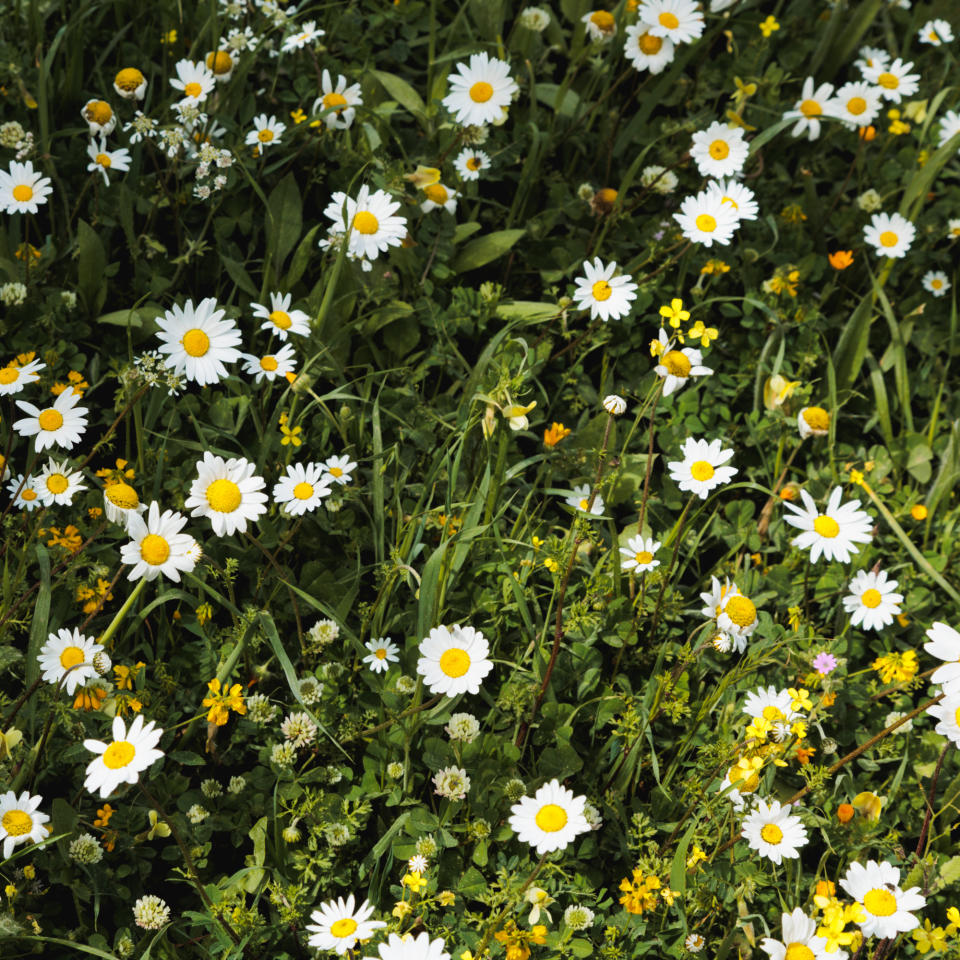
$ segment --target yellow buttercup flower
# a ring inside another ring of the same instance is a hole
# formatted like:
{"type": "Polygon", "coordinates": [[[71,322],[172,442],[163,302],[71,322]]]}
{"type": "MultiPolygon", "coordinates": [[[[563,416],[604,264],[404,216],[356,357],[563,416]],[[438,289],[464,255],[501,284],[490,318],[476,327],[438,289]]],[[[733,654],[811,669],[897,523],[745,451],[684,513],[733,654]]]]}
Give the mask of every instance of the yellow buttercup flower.
{"type": "Polygon", "coordinates": [[[676,329],[680,326],[682,322],[689,320],[690,316],[689,311],[683,309],[683,301],[679,298],[673,298],[669,305],[664,305],[660,307],[659,312],[660,316],[668,320],[670,326],[676,329]]]}
{"type": "Polygon", "coordinates": [[[699,339],[703,348],[709,347],[712,341],[717,339],[719,335],[717,328],[705,326],[702,321],[698,320],[694,324],[687,332],[687,336],[694,340],[699,339]]]}
{"type": "Polygon", "coordinates": [[[773,32],[780,30],[780,24],[772,14],[766,17],[766,19],[759,24],[759,29],[765,38],[769,38],[773,32]]]}
{"type": "Polygon", "coordinates": [[[221,690],[221,683],[218,678],[214,678],[207,684],[209,695],[202,700],[202,706],[210,708],[207,717],[208,721],[220,726],[226,725],[231,710],[243,716],[247,709],[243,701],[241,684],[237,683],[228,689],[225,685],[221,690]]]}

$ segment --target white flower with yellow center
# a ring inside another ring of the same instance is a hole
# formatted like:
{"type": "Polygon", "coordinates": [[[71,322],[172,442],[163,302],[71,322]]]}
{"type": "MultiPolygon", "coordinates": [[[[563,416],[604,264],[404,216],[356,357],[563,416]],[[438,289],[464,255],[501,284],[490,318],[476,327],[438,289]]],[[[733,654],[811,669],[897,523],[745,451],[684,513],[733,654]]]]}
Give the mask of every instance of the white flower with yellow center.
{"type": "Polygon", "coordinates": [[[726,602],[732,597],[741,595],[739,589],[727,577],[722,584],[716,576],[711,576],[711,590],[700,593],[700,598],[705,605],[700,613],[709,620],[714,620],[718,619],[726,602]]]}
{"type": "Polygon", "coordinates": [[[389,668],[390,663],[399,662],[399,647],[391,641],[390,637],[367,641],[365,646],[369,653],[361,662],[366,663],[373,672],[377,673],[386,672],[389,668]]]}
{"type": "Polygon", "coordinates": [[[717,619],[717,627],[732,638],[736,651],[742,653],[746,648],[748,639],[758,626],[758,622],[756,606],[748,597],[738,594],[727,599],[717,619]]]}
{"type": "Polygon", "coordinates": [[[751,795],[759,788],[760,782],[759,772],[755,769],[747,769],[739,763],[729,768],[718,792],[729,799],[736,811],[741,811],[755,800],[751,795]]]}
{"type": "Polygon", "coordinates": [[[760,687],[746,695],[742,708],[742,713],[751,718],[761,717],[771,723],[779,721],[791,721],[802,716],[799,712],[795,711],[792,705],[794,701],[788,690],[779,690],[771,685],[766,688],[760,687]]]}
{"type": "Polygon", "coordinates": [[[494,667],[488,658],[489,646],[482,634],[471,626],[455,625],[451,627],[442,626],[434,627],[419,645],[420,658],[417,663],[417,673],[421,675],[430,692],[452,697],[465,693],[477,694],[483,680],[494,667]]]}
{"type": "Polygon", "coordinates": [[[790,913],[782,913],[782,941],[771,938],[764,938],[760,943],[761,948],[771,960],[830,960],[839,956],[838,951],[831,954],[827,950],[827,940],[816,935],[818,924],[816,920],[807,916],[801,908],[797,907],[790,913]]]}
{"type": "Polygon", "coordinates": [[[680,449],[685,459],[667,463],[671,479],[677,484],[680,490],[692,493],[704,499],[718,486],[727,484],[738,471],[733,467],[724,465],[733,457],[734,449],[723,449],[721,439],[710,441],[688,438],[680,449]]]}
{"type": "Polygon", "coordinates": [[[166,510],[161,515],[158,503],[152,501],[145,518],[132,509],[127,516],[127,532],[132,541],[121,547],[120,556],[121,562],[133,566],[128,575],[129,580],[143,579],[154,580],[161,574],[175,582],[180,582],[180,572],[192,572],[196,563],[190,552],[195,543],[193,536],[180,532],[187,521],[186,517],[176,511],[166,510]]]}
{"type": "Polygon", "coordinates": [[[238,531],[245,532],[248,522],[254,521],[267,510],[267,494],[260,492],[265,486],[265,479],[254,475],[255,464],[243,458],[231,458],[226,460],[205,450],[203,461],[197,463],[197,477],[192,483],[189,497],[185,500],[185,507],[191,510],[191,517],[209,517],[216,536],[228,536],[238,531]]]}
{"type": "Polygon", "coordinates": [[[325,30],[317,28],[316,21],[312,20],[303,23],[296,33],[290,35],[283,42],[282,48],[284,52],[302,49],[308,44],[313,42],[325,35],[325,30]]]}
{"type": "Polygon", "coordinates": [[[900,614],[900,603],[904,596],[895,592],[898,581],[888,579],[885,571],[874,572],[858,571],[849,586],[850,593],[843,600],[844,609],[851,614],[850,622],[852,626],[861,626],[865,630],[879,630],[892,624],[894,617],[900,614]]]}
{"type": "Polygon", "coordinates": [[[845,84],[837,90],[836,95],[828,104],[827,114],[840,120],[850,129],[869,126],[878,116],[881,106],[881,99],[878,88],[862,81],[854,81],[845,84]]]}
{"type": "Polygon", "coordinates": [[[486,51],[471,55],[469,63],[460,63],[456,65],[457,72],[447,75],[451,90],[443,100],[443,104],[454,116],[456,121],[463,125],[479,125],[501,121],[514,96],[519,93],[519,88],[510,75],[510,65],[504,61],[489,57],[486,51]]]}
{"type": "Polygon", "coordinates": [[[44,177],[33,169],[32,162],[21,163],[16,161],[11,161],[9,171],[0,170],[0,209],[9,214],[20,213],[37,213],[39,205],[45,204],[52,191],[51,178],[44,177]]]}
{"type": "Polygon", "coordinates": [[[303,310],[291,310],[292,294],[270,293],[270,307],[255,303],[251,303],[251,309],[254,317],[266,321],[260,325],[260,329],[275,333],[282,341],[286,340],[289,334],[295,334],[299,336],[307,336],[310,332],[310,317],[303,310]]]}
{"type": "Polygon", "coordinates": [[[840,885],[847,894],[863,906],[867,916],[859,925],[865,937],[875,936],[879,939],[894,938],[919,926],[919,919],[909,911],[922,909],[926,904],[926,899],[920,892],[920,888],[913,887],[905,891],[899,887],[900,870],[888,863],[869,860],[866,864],[851,863],[840,885]]]}
{"type": "Polygon", "coordinates": [[[859,56],[854,62],[853,66],[862,72],[869,68],[878,67],[881,69],[885,68],[890,62],[890,55],[882,48],[865,45],[859,48],[859,56]]]}
{"type": "Polygon", "coordinates": [[[373,913],[374,907],[366,900],[356,909],[354,896],[350,894],[346,900],[341,898],[323,903],[310,914],[314,924],[307,924],[306,929],[313,932],[308,941],[308,945],[321,950],[332,950],[341,955],[352,949],[359,940],[367,940],[373,935],[374,931],[386,926],[386,922],[369,919],[373,913]]]}
{"type": "Polygon", "coordinates": [[[113,739],[110,743],[89,739],[84,740],[83,744],[86,749],[97,755],[87,766],[84,787],[91,793],[99,792],[101,799],[105,799],[122,783],[136,783],[139,775],[164,755],[157,747],[163,732],[153,721],[145,722],[143,715],[138,714],[127,730],[124,720],[118,716],[113,719],[112,728],[113,739]]]}
{"type": "Polygon", "coordinates": [[[28,476],[25,480],[22,474],[13,476],[8,483],[7,489],[14,498],[13,505],[27,512],[31,512],[42,505],[40,497],[35,486],[36,478],[28,476]]]}
{"type": "Polygon", "coordinates": [[[613,39],[617,31],[616,17],[607,10],[596,10],[582,16],[580,21],[586,25],[586,32],[591,41],[598,42],[607,42],[613,39]]]}
{"type": "Polygon", "coordinates": [[[689,43],[701,36],[705,26],[705,20],[698,4],[692,0],[647,0],[638,11],[642,22],[648,25],[652,34],[670,40],[675,44],[689,43]]]}
{"type": "Polygon", "coordinates": [[[828,106],[834,91],[833,84],[825,83],[815,86],[814,77],[806,77],[801,92],[801,97],[794,105],[793,109],[784,113],[784,119],[797,119],[797,123],[791,128],[791,135],[796,138],[806,134],[810,141],[818,139],[821,131],[821,118],[829,114],[828,106]]]}
{"type": "Polygon", "coordinates": [[[92,159],[87,166],[87,170],[95,173],[99,171],[102,175],[105,183],[108,187],[110,182],[109,172],[119,173],[129,171],[130,165],[130,154],[128,149],[122,148],[113,151],[107,150],[104,139],[102,135],[98,144],[92,138],[87,149],[88,156],[92,159]]]}
{"type": "Polygon", "coordinates": [[[274,353],[259,356],[246,354],[242,355],[244,363],[244,372],[255,377],[255,382],[259,383],[263,380],[271,382],[280,377],[285,378],[295,370],[297,363],[292,343],[287,343],[274,353]]]}
{"type": "Polygon", "coordinates": [[[159,331],[157,335],[161,341],[159,352],[167,355],[163,362],[177,374],[183,374],[188,381],[203,386],[217,383],[229,374],[224,364],[239,361],[243,357],[237,347],[241,342],[241,334],[234,320],[224,319],[225,309],[217,309],[217,301],[212,298],[205,298],[195,308],[192,300],[188,300],[182,308],[176,304],[156,321],[159,331]]]}
{"type": "Polygon", "coordinates": [[[754,192],[744,185],[733,179],[710,181],[706,189],[713,192],[719,196],[722,204],[731,205],[739,221],[757,219],[759,208],[756,202],[754,192]]]}
{"type": "Polygon", "coordinates": [[[954,744],[960,746],[960,691],[955,691],[937,704],[928,708],[927,712],[936,718],[939,722],[935,728],[935,732],[946,737],[954,744]]]}
{"type": "Polygon", "coordinates": [[[879,65],[869,66],[862,70],[863,78],[871,84],[875,84],[881,97],[895,103],[899,103],[904,96],[909,97],[916,93],[919,88],[920,75],[908,73],[914,64],[898,58],[890,64],[883,66],[879,65]]]}
{"type": "Polygon", "coordinates": [[[46,448],[55,445],[70,450],[81,438],[86,429],[88,408],[79,406],[80,396],[71,390],[66,390],[57,396],[52,406],[42,410],[34,405],[24,401],[16,401],[17,406],[29,416],[14,422],[13,427],[18,434],[26,437],[35,436],[35,449],[38,454],[46,448]]]}
{"type": "Polygon", "coordinates": [[[355,199],[347,197],[343,192],[336,191],[324,212],[333,222],[330,232],[337,235],[348,234],[348,252],[357,258],[376,259],[379,253],[385,252],[392,246],[400,246],[406,231],[406,218],[394,215],[401,205],[399,201],[393,201],[388,193],[378,190],[371,193],[368,186],[363,185],[355,199]]]}
{"type": "Polygon", "coordinates": [[[933,19],[928,21],[922,26],[918,32],[918,38],[921,43],[937,46],[951,42],[954,38],[952,27],[948,21],[941,19],[933,19]]]}
{"type": "Polygon", "coordinates": [[[201,62],[194,62],[185,59],[177,62],[175,66],[177,78],[171,78],[169,82],[176,89],[181,91],[184,95],[179,105],[200,105],[214,89],[216,82],[214,74],[201,62]]]}
{"type": "Polygon", "coordinates": [[[709,248],[715,243],[725,245],[729,243],[740,222],[733,204],[725,203],[717,191],[705,190],[695,195],[686,197],[681,203],[680,212],[673,215],[685,237],[693,242],[700,243],[709,248]]]}
{"type": "Polygon", "coordinates": [[[272,115],[268,118],[266,114],[261,114],[253,118],[254,129],[246,133],[245,144],[259,148],[261,152],[268,147],[279,145],[283,134],[286,129],[286,125],[278,121],[276,117],[272,115]]]}
{"type": "Polygon", "coordinates": [[[146,505],[141,502],[135,488],[124,482],[110,484],[104,488],[104,509],[108,520],[114,523],[118,523],[126,529],[131,515],[138,515],[146,511],[146,505]]]}
{"type": "Polygon", "coordinates": [[[590,831],[591,827],[584,814],[586,796],[574,796],[573,792],[560,786],[558,780],[554,779],[539,788],[533,797],[523,797],[520,802],[511,806],[511,814],[507,821],[520,841],[530,844],[540,855],[567,847],[580,834],[590,831]]]}
{"type": "Polygon", "coordinates": [[[851,555],[858,552],[857,543],[868,543],[872,538],[872,518],[860,508],[860,500],[853,500],[841,505],[842,487],[836,486],[831,493],[825,510],[821,513],[807,490],[800,490],[803,507],[786,502],[785,507],[793,513],[784,516],[786,522],[802,531],[800,535],[792,540],[792,544],[802,550],[810,548],[810,562],[815,563],[822,555],[827,561],[836,560],[845,563],[850,562],[851,555]]]}
{"type": "Polygon", "coordinates": [[[450,960],[450,954],[444,951],[445,942],[442,937],[431,941],[428,932],[422,932],[415,937],[407,933],[403,938],[395,933],[390,933],[387,942],[378,944],[379,958],[366,957],[362,960],[450,960]]]}
{"type": "Polygon", "coordinates": [[[637,284],[627,275],[614,276],[617,266],[617,262],[611,262],[605,266],[598,256],[593,262],[585,261],[583,265],[585,276],[575,278],[576,287],[573,298],[579,309],[589,309],[591,319],[599,318],[605,322],[612,318],[619,319],[629,314],[632,301],[636,299],[637,284]]]}
{"type": "Polygon", "coordinates": [[[659,358],[659,362],[655,369],[655,373],[664,380],[663,393],[665,397],[681,389],[691,378],[711,375],[713,370],[702,365],[702,352],[694,348],[676,348],[665,331],[661,326],[658,336],[658,341],[662,349],[659,358]]]}
{"type": "Polygon", "coordinates": [[[351,475],[353,470],[357,468],[357,463],[352,461],[346,456],[331,456],[322,464],[326,472],[326,482],[335,482],[341,485],[345,485],[352,479],[351,475]]]}
{"type": "Polygon", "coordinates": [[[204,62],[206,67],[213,75],[216,82],[225,82],[230,80],[236,65],[236,61],[229,51],[225,49],[208,52],[204,62]]]}
{"type": "Polygon", "coordinates": [[[61,505],[69,505],[77,492],[86,488],[82,472],[71,470],[66,460],[58,464],[51,458],[33,483],[44,506],[61,505]]]}
{"type": "Polygon", "coordinates": [[[690,155],[697,165],[702,176],[717,178],[735,176],[741,173],[749,153],[749,147],[744,138],[743,128],[715,121],[706,130],[694,132],[690,155]]]}
{"type": "Polygon", "coordinates": [[[335,86],[328,70],[324,68],[321,80],[321,96],[313,102],[312,114],[323,114],[322,119],[328,129],[347,129],[352,125],[356,112],[356,107],[362,105],[361,86],[357,83],[349,85],[346,77],[338,74],[335,86]]]}
{"type": "Polygon", "coordinates": [[[938,147],[942,147],[955,136],[960,132],[960,112],[947,110],[944,114],[940,121],[939,135],[938,140],[938,147]]]}
{"type": "Polygon", "coordinates": [[[281,505],[284,512],[292,516],[301,516],[316,509],[331,492],[329,476],[322,463],[309,463],[287,465],[286,473],[273,488],[273,497],[275,502],[281,505]]]}
{"type": "MultiPolygon", "coordinates": [[[[936,271],[930,270],[922,277],[922,284],[924,288],[938,298],[944,296],[951,287],[951,284],[946,273],[942,271],[936,271]]],[[[4,372],[0,369],[0,378],[4,372]]]]}
{"type": "Polygon", "coordinates": [[[960,633],[945,623],[937,621],[924,633],[930,642],[924,644],[924,651],[945,663],[938,667],[930,677],[930,682],[942,685],[944,691],[949,697],[960,696],[960,633]]]}
{"type": "Polygon", "coordinates": [[[88,681],[99,676],[92,662],[96,654],[101,652],[105,649],[92,638],[84,635],[77,629],[70,630],[61,628],[57,633],[50,633],[47,641],[40,649],[38,659],[44,681],[54,685],[62,685],[68,696],[73,696],[77,687],[85,685],[88,681]]]}
{"type": "Polygon", "coordinates": [[[803,407],[798,414],[797,420],[800,436],[805,439],[811,436],[825,436],[829,433],[830,421],[830,416],[828,412],[819,406],[803,407]]]}
{"type": "Polygon", "coordinates": [[[0,368],[0,396],[10,395],[19,392],[26,386],[39,380],[38,370],[45,368],[45,364],[37,360],[33,360],[22,365],[14,362],[5,367],[0,368]]]}
{"type": "Polygon", "coordinates": [[[125,99],[132,100],[143,100],[147,85],[145,75],[137,68],[130,67],[122,69],[116,74],[113,85],[118,95],[125,99]]]}
{"type": "Polygon", "coordinates": [[[115,129],[117,121],[116,115],[107,101],[93,99],[86,102],[80,112],[82,117],[87,123],[91,137],[98,135],[106,136],[115,129]]]}
{"type": "Polygon", "coordinates": [[[652,537],[646,539],[638,535],[628,539],[626,547],[620,547],[619,551],[624,556],[621,560],[621,570],[626,571],[647,572],[660,565],[660,561],[655,559],[655,555],[662,545],[659,541],[654,541],[652,537]]]}
{"type": "Polygon", "coordinates": [[[452,215],[456,211],[458,192],[440,183],[424,186],[423,191],[426,198],[421,204],[421,211],[426,212],[442,208],[452,215]]]}
{"type": "Polygon", "coordinates": [[[757,850],[760,855],[779,865],[784,858],[795,859],[799,857],[799,849],[808,843],[806,830],[800,818],[790,814],[791,807],[789,804],[782,806],[779,801],[774,800],[769,805],[760,799],[755,808],[744,818],[742,835],[752,849],[757,850]]]}
{"type": "Polygon", "coordinates": [[[31,796],[26,790],[18,797],[14,791],[8,791],[0,797],[0,838],[3,842],[2,855],[5,860],[10,858],[16,846],[29,841],[37,843],[49,837],[49,830],[44,826],[51,818],[47,815],[37,811],[42,799],[42,795],[31,796]]]}
{"type": "Polygon", "coordinates": [[[640,22],[627,27],[625,34],[624,54],[637,71],[649,70],[651,74],[659,74],[674,59],[676,47],[672,40],[650,33],[650,25],[640,22]]]}
{"type": "Polygon", "coordinates": [[[908,252],[915,237],[916,231],[914,225],[898,213],[890,214],[881,213],[872,215],[870,224],[864,228],[864,241],[873,246],[877,255],[893,258],[902,258],[908,252]]]}
{"type": "Polygon", "coordinates": [[[588,513],[594,516],[602,516],[604,509],[604,501],[598,492],[594,497],[591,505],[591,488],[589,484],[582,484],[574,487],[570,496],[565,499],[565,503],[579,512],[588,513]]]}
{"type": "Polygon", "coordinates": [[[467,147],[459,153],[454,162],[454,167],[463,181],[474,181],[479,180],[481,170],[488,170],[492,163],[489,155],[482,151],[467,147]]]}

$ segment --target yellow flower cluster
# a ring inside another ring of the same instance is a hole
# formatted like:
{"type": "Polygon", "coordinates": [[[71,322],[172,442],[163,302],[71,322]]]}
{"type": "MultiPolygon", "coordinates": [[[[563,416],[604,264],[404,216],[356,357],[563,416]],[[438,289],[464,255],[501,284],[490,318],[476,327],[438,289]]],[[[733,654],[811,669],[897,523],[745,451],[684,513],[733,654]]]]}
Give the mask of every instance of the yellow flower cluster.
{"type": "Polygon", "coordinates": [[[210,708],[206,719],[218,726],[222,726],[227,723],[230,709],[241,715],[245,715],[247,709],[243,700],[242,685],[237,683],[229,687],[221,685],[219,678],[214,677],[207,685],[209,693],[202,701],[202,706],[210,708]]]}

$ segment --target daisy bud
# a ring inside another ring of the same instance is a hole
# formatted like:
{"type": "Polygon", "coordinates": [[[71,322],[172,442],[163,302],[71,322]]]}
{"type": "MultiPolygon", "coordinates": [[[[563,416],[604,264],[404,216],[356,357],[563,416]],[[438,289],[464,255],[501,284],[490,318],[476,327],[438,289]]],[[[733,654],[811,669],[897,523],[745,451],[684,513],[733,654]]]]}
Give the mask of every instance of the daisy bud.
{"type": "Polygon", "coordinates": [[[620,416],[625,412],[627,405],[624,399],[616,395],[608,395],[603,401],[603,407],[611,416],[620,416]]]}
{"type": "Polygon", "coordinates": [[[98,675],[105,676],[110,670],[112,665],[112,661],[110,657],[106,652],[101,650],[100,652],[96,653],[92,659],[92,664],[98,675]]]}

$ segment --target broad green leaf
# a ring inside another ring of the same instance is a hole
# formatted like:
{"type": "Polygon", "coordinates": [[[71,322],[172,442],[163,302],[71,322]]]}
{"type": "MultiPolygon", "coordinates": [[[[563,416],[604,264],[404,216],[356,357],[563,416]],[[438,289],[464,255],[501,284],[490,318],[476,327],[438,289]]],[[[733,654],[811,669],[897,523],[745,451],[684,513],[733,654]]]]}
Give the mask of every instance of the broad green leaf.
{"type": "Polygon", "coordinates": [[[426,107],[422,99],[415,89],[404,80],[392,73],[374,70],[370,72],[380,83],[389,95],[411,113],[421,123],[426,123],[426,107]]]}
{"type": "Polygon", "coordinates": [[[105,273],[107,258],[103,244],[98,233],[85,221],[80,219],[77,226],[78,270],[78,289],[86,307],[91,314],[97,314],[105,301],[107,291],[105,273]]]}
{"type": "Polygon", "coordinates": [[[473,240],[466,244],[450,265],[456,274],[463,273],[480,267],[498,258],[511,249],[514,245],[525,233],[525,229],[510,229],[495,232],[473,240]]]}
{"type": "Polygon", "coordinates": [[[273,265],[275,274],[279,275],[281,266],[299,238],[302,225],[302,201],[299,189],[292,173],[288,173],[277,185],[268,197],[266,224],[267,252],[273,265]]]}

